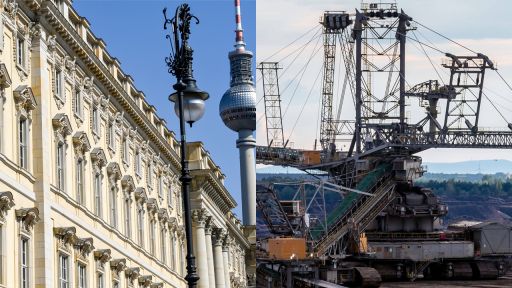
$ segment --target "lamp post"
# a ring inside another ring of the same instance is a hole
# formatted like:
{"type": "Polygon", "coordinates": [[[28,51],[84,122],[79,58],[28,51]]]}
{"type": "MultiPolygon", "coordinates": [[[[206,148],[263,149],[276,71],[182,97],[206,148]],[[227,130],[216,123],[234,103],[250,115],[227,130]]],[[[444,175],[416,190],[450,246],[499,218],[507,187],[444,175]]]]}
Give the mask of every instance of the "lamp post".
{"type": "Polygon", "coordinates": [[[188,42],[190,31],[190,21],[194,19],[197,25],[199,23],[199,19],[190,13],[190,7],[186,4],[182,4],[176,8],[175,16],[171,19],[167,19],[166,8],[163,11],[165,20],[164,27],[166,31],[168,23],[172,28],[172,35],[166,35],[166,38],[170,40],[172,50],[169,57],[165,58],[168,68],[169,73],[175,76],[177,81],[173,86],[176,91],[169,96],[169,100],[174,103],[174,110],[180,120],[181,170],[181,175],[180,179],[182,186],[182,190],[184,205],[184,216],[186,235],[187,253],[186,257],[187,265],[187,274],[185,278],[188,283],[188,287],[195,288],[199,279],[196,269],[195,258],[193,248],[189,189],[192,178],[191,178],[188,167],[188,161],[186,158],[186,139],[185,122],[191,126],[204,115],[204,101],[208,99],[208,93],[203,91],[198,88],[192,74],[192,58],[193,51],[188,42]]]}

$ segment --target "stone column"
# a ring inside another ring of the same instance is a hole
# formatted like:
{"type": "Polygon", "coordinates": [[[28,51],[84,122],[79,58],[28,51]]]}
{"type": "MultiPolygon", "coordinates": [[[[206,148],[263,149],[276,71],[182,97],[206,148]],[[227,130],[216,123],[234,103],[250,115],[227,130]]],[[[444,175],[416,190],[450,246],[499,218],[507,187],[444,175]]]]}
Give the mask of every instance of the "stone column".
{"type": "Polygon", "coordinates": [[[213,232],[213,237],[214,257],[215,281],[215,288],[225,288],[224,260],[223,259],[222,247],[224,238],[224,229],[220,228],[215,228],[213,232]]]}
{"type": "Polygon", "coordinates": [[[231,286],[229,266],[229,247],[231,240],[229,236],[230,235],[226,235],[223,243],[222,250],[223,258],[225,281],[225,286],[226,288],[230,288],[231,286]]]}
{"type": "Polygon", "coordinates": [[[206,241],[207,257],[208,267],[209,287],[215,287],[215,279],[213,251],[212,240],[212,228],[211,217],[210,215],[207,219],[205,229],[206,241]]]}
{"type": "Polygon", "coordinates": [[[198,288],[210,288],[209,283],[208,271],[207,254],[206,244],[205,225],[205,221],[207,217],[205,209],[197,209],[192,211],[193,224],[194,236],[194,250],[196,261],[197,268],[197,272],[200,278],[198,282],[198,288]]]}

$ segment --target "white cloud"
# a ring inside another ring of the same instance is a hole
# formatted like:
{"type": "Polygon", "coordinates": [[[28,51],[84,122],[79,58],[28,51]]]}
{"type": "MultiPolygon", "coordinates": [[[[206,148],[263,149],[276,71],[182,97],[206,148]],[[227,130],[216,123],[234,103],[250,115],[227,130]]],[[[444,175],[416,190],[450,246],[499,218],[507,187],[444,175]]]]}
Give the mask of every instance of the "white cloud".
{"type": "MultiPolygon", "coordinates": [[[[426,25],[450,37],[475,51],[485,54],[496,62],[501,74],[512,83],[512,33],[502,27],[512,26],[512,18],[505,14],[512,9],[512,2],[504,1],[478,1],[474,0],[460,1],[418,1],[404,0],[399,3],[406,13],[426,25]],[[494,13],[492,19],[484,16],[486,11],[494,13]]],[[[337,0],[257,0],[257,60],[260,61],[271,55],[310,29],[318,25],[318,21],[325,10],[336,11],[345,10],[351,13],[360,6],[360,1],[354,0],[341,1],[337,0]]],[[[311,149],[318,134],[318,108],[321,91],[318,82],[290,139],[296,147],[311,149]]],[[[285,135],[289,135],[291,128],[295,122],[322,63],[322,56],[321,52],[312,60],[290,105],[289,111],[284,120],[285,135]]],[[[407,82],[411,85],[431,79],[438,79],[437,75],[429,62],[415,41],[409,39],[407,53],[407,82]]],[[[493,71],[485,75],[487,94],[508,119],[512,123],[512,93],[493,71]]],[[[443,51],[461,55],[467,55],[472,53],[419,26],[416,34],[422,41],[443,51]]],[[[295,62],[280,80],[281,89],[291,81],[295,81],[282,96],[283,111],[289,101],[298,79],[294,76],[306,61],[304,55],[310,55],[314,44],[313,42],[295,62]]],[[[467,159],[467,150],[430,150],[422,154],[426,161],[435,162],[467,159]]],[[[481,126],[507,127],[505,123],[485,99],[482,106],[481,126]]],[[[475,159],[492,159],[497,158],[512,159],[512,154],[508,151],[497,151],[485,150],[474,154],[475,159]]],[[[446,82],[448,73],[440,65],[443,55],[424,46],[424,47],[446,82]]],[[[353,106],[347,93],[342,114],[342,119],[354,119],[353,106]]],[[[275,61],[304,44],[314,33],[292,45],[271,60],[275,61]]],[[[266,145],[264,117],[258,124],[258,145],[266,145]]],[[[423,109],[411,107],[418,106],[417,100],[411,100],[410,115],[419,119],[424,113],[423,109]]],[[[263,100],[258,106],[258,116],[263,114],[263,100]]],[[[289,57],[281,65],[288,65],[294,57],[289,57]]],[[[258,82],[258,93],[261,98],[261,82],[258,82]]],[[[410,32],[409,37],[415,38],[410,32]]]]}

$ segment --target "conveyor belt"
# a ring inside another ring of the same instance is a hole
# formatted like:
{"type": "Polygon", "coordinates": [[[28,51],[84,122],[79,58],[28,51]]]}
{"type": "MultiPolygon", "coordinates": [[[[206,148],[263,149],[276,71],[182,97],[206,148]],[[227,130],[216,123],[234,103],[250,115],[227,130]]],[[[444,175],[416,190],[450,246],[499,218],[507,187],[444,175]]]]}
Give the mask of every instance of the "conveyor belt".
{"type": "Polygon", "coordinates": [[[294,277],[295,280],[298,280],[309,284],[316,285],[316,287],[327,288],[347,288],[346,286],[342,286],[338,284],[333,283],[321,280],[310,279],[299,277],[294,277]]]}

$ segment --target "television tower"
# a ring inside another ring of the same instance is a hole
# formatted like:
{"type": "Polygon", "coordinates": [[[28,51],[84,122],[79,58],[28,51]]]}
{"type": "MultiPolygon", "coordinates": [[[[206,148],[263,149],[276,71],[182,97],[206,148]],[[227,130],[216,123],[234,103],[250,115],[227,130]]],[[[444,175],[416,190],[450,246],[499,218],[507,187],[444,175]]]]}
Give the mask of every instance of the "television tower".
{"type": "Polygon", "coordinates": [[[246,226],[256,226],[256,182],[255,159],[255,149],[256,143],[253,133],[256,128],[256,94],[253,81],[252,72],[252,52],[246,50],[243,35],[240,10],[240,0],[235,0],[236,24],[236,28],[235,32],[236,36],[235,49],[229,53],[230,67],[230,87],[224,94],[220,102],[219,109],[220,116],[227,127],[237,132],[240,138],[236,141],[240,157],[240,164],[241,186],[243,217],[243,224],[246,226]]]}

